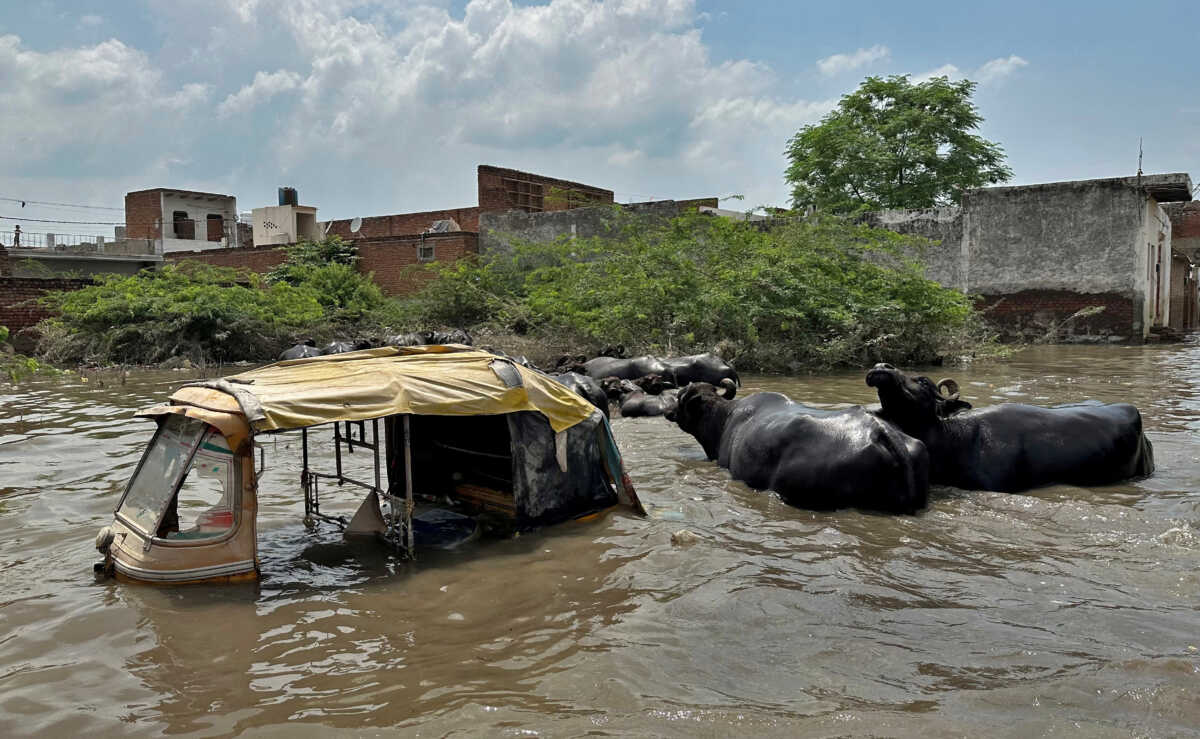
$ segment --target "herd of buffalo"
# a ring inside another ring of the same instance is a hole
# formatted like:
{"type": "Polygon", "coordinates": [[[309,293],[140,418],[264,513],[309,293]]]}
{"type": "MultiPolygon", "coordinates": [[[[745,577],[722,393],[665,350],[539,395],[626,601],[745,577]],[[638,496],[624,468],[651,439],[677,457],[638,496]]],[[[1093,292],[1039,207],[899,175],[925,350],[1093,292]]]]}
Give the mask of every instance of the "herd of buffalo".
{"type": "MultiPolygon", "coordinates": [[[[1103,485],[1154,473],[1152,445],[1143,433],[1140,412],[1129,403],[1105,404],[1095,401],[1049,407],[1005,403],[976,410],[960,397],[957,382],[907,374],[888,364],[877,364],[865,375],[880,403],[834,411],[807,406],[779,393],[761,392],[735,399],[741,380],[732,366],[712,353],[674,358],[624,357],[624,347],[614,347],[594,358],[562,356],[553,370],[540,370],[523,358],[492,349],[488,351],[544,373],[586,399],[608,416],[613,405],[623,417],[663,416],[697,439],[710,459],[753,488],[773,490],[793,506],[821,510],[851,507],[908,514],[926,507],[929,484],[1002,492],[1018,492],[1050,484],[1103,485]]],[[[417,332],[388,338],[387,345],[471,343],[470,335],[458,329],[450,332],[417,332]]],[[[309,342],[292,347],[279,358],[293,359],[369,348],[370,342],[334,342],[321,349],[309,342]]]]}

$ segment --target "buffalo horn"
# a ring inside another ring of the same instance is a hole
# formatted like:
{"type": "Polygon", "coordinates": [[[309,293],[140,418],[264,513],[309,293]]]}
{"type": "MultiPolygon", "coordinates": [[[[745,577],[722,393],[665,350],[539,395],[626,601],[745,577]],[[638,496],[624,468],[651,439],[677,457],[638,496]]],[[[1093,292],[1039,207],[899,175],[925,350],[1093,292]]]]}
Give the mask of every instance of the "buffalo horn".
{"type": "Polygon", "coordinates": [[[937,388],[941,391],[944,387],[948,393],[944,396],[949,400],[958,400],[960,395],[960,390],[957,382],[949,378],[944,378],[937,383],[937,388]]]}
{"type": "Polygon", "coordinates": [[[724,398],[728,400],[734,398],[737,391],[737,387],[733,380],[729,378],[723,378],[717,386],[717,392],[724,398]]]}

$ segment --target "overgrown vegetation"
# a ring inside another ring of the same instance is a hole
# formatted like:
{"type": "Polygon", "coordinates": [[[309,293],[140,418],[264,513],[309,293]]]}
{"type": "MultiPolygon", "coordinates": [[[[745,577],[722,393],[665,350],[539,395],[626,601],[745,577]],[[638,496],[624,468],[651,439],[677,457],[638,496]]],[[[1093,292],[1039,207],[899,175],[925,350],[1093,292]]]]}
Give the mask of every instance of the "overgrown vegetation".
{"type": "Polygon", "coordinates": [[[621,343],[630,350],[677,354],[715,350],[747,369],[794,371],[888,360],[913,365],[962,351],[981,338],[968,298],[925,279],[918,260],[924,241],[835,219],[779,222],[770,227],[696,214],[669,221],[633,220],[614,207],[614,230],[608,237],[519,244],[481,258],[414,268],[433,271],[428,287],[405,301],[385,298],[369,276],[357,272],[354,247],[336,238],[290,247],[286,261],[264,276],[187,262],[132,276],[102,276],[83,290],[51,294],[45,300],[60,316],[42,322],[40,351],[52,361],[141,364],[183,357],[196,364],[270,359],[300,338],[381,338],[417,328],[462,327],[486,334],[522,335],[522,342],[578,352],[621,343]]]}
{"type": "Polygon", "coordinates": [[[33,358],[16,353],[9,341],[10,335],[9,329],[5,326],[0,326],[0,377],[11,383],[15,384],[28,377],[35,374],[52,370],[33,358]]]}
{"type": "Polygon", "coordinates": [[[441,325],[484,326],[561,340],[564,336],[579,347],[623,343],[627,348],[672,354],[716,350],[727,356],[736,356],[741,367],[783,371],[869,363],[882,360],[918,364],[963,351],[984,338],[968,298],[924,278],[917,256],[927,242],[830,218],[782,223],[770,228],[697,214],[658,224],[630,221],[612,237],[515,244],[511,251],[434,267],[439,277],[410,302],[410,312],[426,322],[441,325]]]}
{"type": "Polygon", "coordinates": [[[369,278],[354,269],[357,256],[352,245],[335,237],[318,242],[303,242],[287,249],[287,260],[265,276],[191,262],[169,265],[158,271],[147,270],[133,276],[101,275],[90,288],[49,294],[43,301],[60,315],[41,323],[39,351],[52,361],[75,363],[157,363],[180,357],[198,365],[223,362],[271,359],[302,336],[320,341],[366,331],[388,320],[395,307],[369,278]]]}

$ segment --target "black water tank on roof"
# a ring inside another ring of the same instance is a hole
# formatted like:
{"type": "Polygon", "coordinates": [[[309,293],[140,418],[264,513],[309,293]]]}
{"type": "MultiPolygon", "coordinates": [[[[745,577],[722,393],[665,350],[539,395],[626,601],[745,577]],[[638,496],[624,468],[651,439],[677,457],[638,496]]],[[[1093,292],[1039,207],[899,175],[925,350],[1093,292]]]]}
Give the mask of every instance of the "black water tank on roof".
{"type": "Polygon", "coordinates": [[[287,205],[298,206],[298,195],[296,189],[291,187],[280,187],[278,190],[278,204],[281,206],[287,205]]]}

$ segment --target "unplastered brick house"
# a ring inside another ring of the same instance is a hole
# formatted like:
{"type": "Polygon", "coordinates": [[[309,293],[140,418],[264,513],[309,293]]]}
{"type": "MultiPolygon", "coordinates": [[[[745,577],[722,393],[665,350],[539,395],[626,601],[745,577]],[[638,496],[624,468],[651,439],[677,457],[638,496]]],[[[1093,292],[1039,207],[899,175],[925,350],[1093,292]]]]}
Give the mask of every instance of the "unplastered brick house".
{"type": "Polygon", "coordinates": [[[158,253],[196,250],[217,246],[228,248],[239,246],[236,197],[229,195],[163,188],[155,188],[127,193],[125,197],[125,237],[131,239],[146,239],[154,242],[158,253]]]}
{"type": "Polygon", "coordinates": [[[254,246],[168,254],[168,261],[195,260],[223,266],[244,267],[263,273],[286,258],[279,246],[303,238],[336,235],[356,244],[359,254],[358,269],[371,273],[384,292],[391,295],[408,294],[420,288],[430,277],[411,266],[435,261],[449,262],[479,253],[480,219],[481,214],[514,211],[533,213],[561,211],[591,205],[614,203],[614,194],[611,190],[537,174],[479,164],[477,171],[477,204],[441,210],[354,217],[315,223],[312,231],[303,222],[307,206],[254,209],[254,246]]]}

